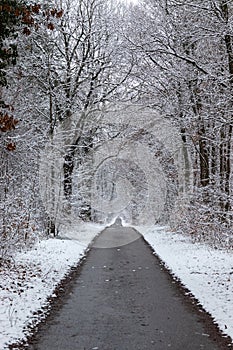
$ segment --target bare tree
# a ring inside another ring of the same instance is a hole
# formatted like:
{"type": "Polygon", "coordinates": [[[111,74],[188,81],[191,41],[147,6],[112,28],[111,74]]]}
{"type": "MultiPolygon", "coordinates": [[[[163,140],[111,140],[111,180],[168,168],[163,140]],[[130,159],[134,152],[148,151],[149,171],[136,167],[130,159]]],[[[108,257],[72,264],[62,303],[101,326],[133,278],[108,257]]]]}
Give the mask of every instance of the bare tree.
{"type": "Polygon", "coordinates": [[[222,223],[227,223],[231,217],[231,187],[230,180],[231,172],[232,126],[232,37],[232,6],[230,2],[220,0],[216,1],[208,0],[204,1],[194,0],[186,1],[170,0],[157,2],[146,0],[132,9],[131,22],[129,29],[129,47],[138,53],[138,68],[134,75],[135,85],[138,90],[138,97],[145,103],[158,108],[176,124],[180,131],[184,145],[192,153],[194,178],[195,200],[199,207],[203,209],[203,220],[216,220],[222,223]]]}

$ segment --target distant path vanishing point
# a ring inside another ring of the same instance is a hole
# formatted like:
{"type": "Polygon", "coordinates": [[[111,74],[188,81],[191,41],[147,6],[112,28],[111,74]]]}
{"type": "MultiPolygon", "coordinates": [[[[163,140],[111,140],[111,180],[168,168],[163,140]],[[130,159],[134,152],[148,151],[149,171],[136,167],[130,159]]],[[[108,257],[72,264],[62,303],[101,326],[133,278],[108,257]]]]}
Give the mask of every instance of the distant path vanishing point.
{"type": "Polygon", "coordinates": [[[134,229],[115,225],[103,231],[96,240],[94,245],[80,269],[79,277],[72,282],[72,292],[64,296],[61,307],[51,313],[45,324],[41,326],[39,331],[29,349],[34,350],[145,350],[155,349],[160,350],[196,350],[200,349],[211,350],[224,349],[218,334],[210,331],[211,326],[207,316],[191,304],[183,294],[179,286],[174,282],[142,237],[134,229]]]}

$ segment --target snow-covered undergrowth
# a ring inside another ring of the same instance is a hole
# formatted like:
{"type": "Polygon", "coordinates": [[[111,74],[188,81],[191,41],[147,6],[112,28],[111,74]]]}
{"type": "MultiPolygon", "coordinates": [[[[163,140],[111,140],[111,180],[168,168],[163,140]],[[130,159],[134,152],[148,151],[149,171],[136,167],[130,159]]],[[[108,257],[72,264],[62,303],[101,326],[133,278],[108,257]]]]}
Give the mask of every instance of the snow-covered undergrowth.
{"type": "Polygon", "coordinates": [[[8,349],[7,344],[13,343],[20,339],[25,339],[30,333],[30,325],[36,325],[45,315],[45,310],[49,307],[47,298],[51,296],[56,297],[54,290],[59,283],[69,272],[72,266],[76,266],[87,250],[90,243],[93,239],[104,227],[100,225],[86,224],[80,225],[73,225],[73,227],[62,227],[60,233],[60,239],[51,239],[39,241],[32,250],[23,252],[17,253],[14,259],[14,263],[10,269],[4,269],[0,270],[0,349],[8,349]]]}
{"type": "Polygon", "coordinates": [[[233,251],[227,251],[214,249],[203,243],[193,243],[189,237],[170,232],[164,227],[153,226],[155,227],[136,227],[139,232],[143,235],[145,239],[152,247],[155,252],[165,264],[168,269],[172,272],[193,295],[198,300],[205,310],[211,314],[214,320],[222,331],[233,339],[233,251]]]}

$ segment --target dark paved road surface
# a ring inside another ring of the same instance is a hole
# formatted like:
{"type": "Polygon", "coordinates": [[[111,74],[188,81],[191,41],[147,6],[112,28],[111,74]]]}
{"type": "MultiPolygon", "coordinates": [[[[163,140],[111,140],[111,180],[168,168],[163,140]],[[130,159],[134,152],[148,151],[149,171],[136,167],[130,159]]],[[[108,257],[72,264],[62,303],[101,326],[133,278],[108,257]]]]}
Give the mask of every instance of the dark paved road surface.
{"type": "Polygon", "coordinates": [[[38,350],[146,350],[154,349],[161,350],[169,349],[176,350],[196,350],[201,349],[215,350],[220,349],[215,341],[207,333],[206,325],[202,323],[203,314],[194,310],[187,302],[177,286],[163,269],[157,258],[152,254],[151,250],[144,241],[133,229],[117,227],[108,228],[96,242],[95,247],[114,246],[114,248],[93,248],[81,268],[79,278],[75,281],[69,296],[64,298],[64,303],[60,309],[53,314],[42,328],[29,349],[38,350]],[[125,236],[130,243],[123,245],[125,236]]]}

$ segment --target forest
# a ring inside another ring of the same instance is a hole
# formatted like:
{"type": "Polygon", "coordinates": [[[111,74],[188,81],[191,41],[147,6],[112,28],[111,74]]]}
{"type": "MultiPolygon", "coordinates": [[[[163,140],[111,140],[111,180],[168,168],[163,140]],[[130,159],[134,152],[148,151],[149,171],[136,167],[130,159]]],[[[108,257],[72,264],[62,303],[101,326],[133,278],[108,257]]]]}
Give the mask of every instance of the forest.
{"type": "Polygon", "coordinates": [[[129,213],[128,221],[138,223],[139,213],[148,209],[144,199],[150,203],[150,210],[156,212],[152,224],[167,223],[175,231],[190,235],[197,241],[204,240],[217,247],[232,248],[233,241],[232,222],[232,184],[233,42],[233,3],[228,0],[141,0],[137,3],[106,0],[60,0],[33,2],[29,0],[0,0],[0,237],[0,264],[8,263],[17,249],[32,246],[38,237],[57,236],[60,224],[74,218],[85,221],[104,221],[107,211],[111,218],[110,202],[117,208],[123,205],[129,213]],[[140,163],[133,157],[132,148],[140,143],[140,163]],[[102,210],[100,204],[93,206],[96,190],[106,209],[102,210]],[[143,158],[152,159],[149,171],[143,158]],[[142,120],[131,121],[142,110],[142,120]],[[122,113],[128,116],[128,121],[119,121],[122,113]]]}

